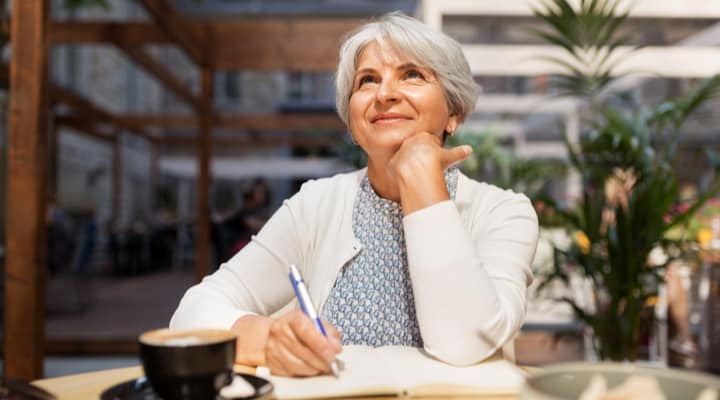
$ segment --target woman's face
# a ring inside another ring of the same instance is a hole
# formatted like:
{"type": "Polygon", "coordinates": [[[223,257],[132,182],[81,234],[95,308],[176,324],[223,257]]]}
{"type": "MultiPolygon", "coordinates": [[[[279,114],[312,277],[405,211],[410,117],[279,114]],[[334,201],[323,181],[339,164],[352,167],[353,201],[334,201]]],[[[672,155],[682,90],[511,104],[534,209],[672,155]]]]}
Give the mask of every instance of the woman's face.
{"type": "Polygon", "coordinates": [[[443,87],[432,70],[415,65],[407,57],[390,46],[382,48],[375,41],[364,48],[359,57],[349,104],[350,129],[355,140],[368,154],[369,158],[386,156],[391,157],[398,149],[405,139],[420,132],[428,132],[442,139],[443,131],[453,131],[458,125],[458,117],[450,115],[443,87]]]}

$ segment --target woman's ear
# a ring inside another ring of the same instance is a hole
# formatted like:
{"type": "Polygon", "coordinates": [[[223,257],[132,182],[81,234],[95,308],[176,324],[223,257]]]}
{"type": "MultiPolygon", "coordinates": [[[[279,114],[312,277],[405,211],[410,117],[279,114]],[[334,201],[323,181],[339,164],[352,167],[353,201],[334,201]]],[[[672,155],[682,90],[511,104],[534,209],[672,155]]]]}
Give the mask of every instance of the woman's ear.
{"type": "Polygon", "coordinates": [[[449,116],[449,117],[444,131],[450,136],[452,136],[460,124],[460,118],[457,114],[453,114],[449,116]]]}

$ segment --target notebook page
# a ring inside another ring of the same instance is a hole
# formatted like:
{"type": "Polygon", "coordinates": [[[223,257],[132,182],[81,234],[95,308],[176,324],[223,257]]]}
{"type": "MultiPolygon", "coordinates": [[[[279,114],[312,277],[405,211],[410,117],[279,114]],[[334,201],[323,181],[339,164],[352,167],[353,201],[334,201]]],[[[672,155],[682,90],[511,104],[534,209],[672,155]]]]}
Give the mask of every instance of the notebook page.
{"type": "Polygon", "coordinates": [[[281,399],[338,398],[362,395],[393,395],[401,392],[403,387],[396,384],[393,377],[386,369],[386,363],[379,358],[375,348],[364,346],[344,346],[342,352],[338,358],[342,364],[339,379],[331,375],[305,378],[294,378],[270,376],[269,378],[274,386],[274,394],[276,398],[281,399]]]}
{"type": "Polygon", "coordinates": [[[526,374],[514,365],[499,358],[470,366],[462,367],[453,366],[434,359],[419,348],[392,346],[388,346],[377,349],[387,364],[391,366],[392,372],[398,382],[412,395],[466,395],[489,394],[518,394],[526,374]]]}

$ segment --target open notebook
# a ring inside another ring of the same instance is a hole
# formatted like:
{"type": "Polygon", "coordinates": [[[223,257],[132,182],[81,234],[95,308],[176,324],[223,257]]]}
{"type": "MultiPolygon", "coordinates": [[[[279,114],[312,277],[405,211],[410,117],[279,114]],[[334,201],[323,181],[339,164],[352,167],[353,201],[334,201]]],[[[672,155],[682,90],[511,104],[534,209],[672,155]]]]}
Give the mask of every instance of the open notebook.
{"type": "Polygon", "coordinates": [[[505,360],[495,359],[465,367],[457,367],[446,364],[429,357],[421,349],[409,347],[389,346],[375,348],[364,346],[345,346],[340,356],[341,368],[340,377],[326,376],[306,378],[269,377],[275,387],[275,396],[279,399],[341,398],[357,396],[403,395],[416,397],[448,395],[459,396],[484,395],[517,395],[525,377],[524,372],[505,360]]]}

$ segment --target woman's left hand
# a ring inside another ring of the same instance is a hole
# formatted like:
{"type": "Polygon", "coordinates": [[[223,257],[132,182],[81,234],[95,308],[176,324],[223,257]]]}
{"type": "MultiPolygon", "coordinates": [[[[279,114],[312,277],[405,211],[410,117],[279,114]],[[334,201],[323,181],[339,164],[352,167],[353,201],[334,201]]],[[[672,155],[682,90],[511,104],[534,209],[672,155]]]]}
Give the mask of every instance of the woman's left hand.
{"type": "Polygon", "coordinates": [[[407,215],[418,210],[449,199],[444,176],[445,169],[467,158],[472,152],[472,147],[464,145],[448,148],[442,147],[442,142],[440,138],[427,132],[422,132],[411,136],[403,142],[398,150],[389,162],[390,175],[395,179],[399,188],[403,213],[407,215]]]}

